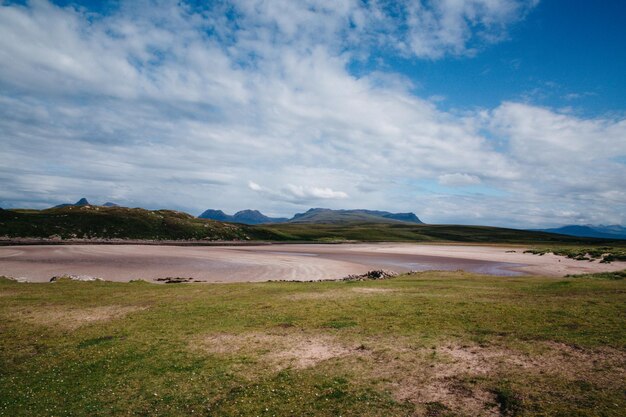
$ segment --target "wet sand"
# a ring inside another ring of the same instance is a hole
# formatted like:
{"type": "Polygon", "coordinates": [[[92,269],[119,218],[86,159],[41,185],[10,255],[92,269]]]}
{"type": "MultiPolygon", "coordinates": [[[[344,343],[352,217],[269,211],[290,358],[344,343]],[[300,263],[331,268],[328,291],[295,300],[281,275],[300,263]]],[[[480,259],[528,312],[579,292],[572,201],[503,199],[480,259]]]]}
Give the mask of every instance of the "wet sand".
{"type": "Polygon", "coordinates": [[[508,276],[526,274],[560,276],[571,274],[626,269],[626,261],[603,265],[596,262],[577,261],[553,255],[540,256],[522,253],[525,248],[496,246],[438,245],[389,243],[385,244],[346,244],[338,245],[312,244],[206,247],[123,245],[13,246],[0,247],[0,274],[36,282],[46,282],[52,277],[66,274],[94,276],[113,281],[128,281],[134,279],[152,280],[165,277],[188,277],[209,282],[241,282],[279,280],[311,280],[338,279],[350,274],[359,274],[374,269],[385,269],[399,272],[431,270],[462,270],[488,274],[508,276]]]}

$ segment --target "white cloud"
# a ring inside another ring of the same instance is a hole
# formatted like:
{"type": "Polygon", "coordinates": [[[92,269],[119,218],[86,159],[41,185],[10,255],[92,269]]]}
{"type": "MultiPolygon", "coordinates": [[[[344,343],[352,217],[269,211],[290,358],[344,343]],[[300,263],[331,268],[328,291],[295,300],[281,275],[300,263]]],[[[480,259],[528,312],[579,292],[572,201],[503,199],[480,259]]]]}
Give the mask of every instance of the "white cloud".
{"type": "Polygon", "coordinates": [[[405,0],[401,1],[373,3],[384,5],[378,14],[385,23],[387,28],[396,28],[387,37],[391,39],[398,49],[421,58],[438,59],[448,54],[455,55],[473,55],[484,45],[501,41],[507,37],[507,26],[521,19],[538,4],[538,0],[443,0],[434,2],[405,0]],[[393,14],[385,13],[385,7],[393,10],[393,14]]]}
{"type": "Polygon", "coordinates": [[[439,176],[438,180],[441,185],[453,187],[460,187],[480,184],[481,182],[480,178],[474,175],[463,173],[455,173],[451,174],[444,174],[439,176]]]}
{"type": "Polygon", "coordinates": [[[491,113],[489,123],[492,130],[506,139],[508,143],[508,157],[524,170],[523,175],[528,183],[538,187],[545,193],[560,194],[585,192],[597,194],[611,190],[623,190],[623,178],[626,178],[626,167],[612,159],[616,156],[626,155],[626,119],[608,119],[604,118],[584,119],[568,114],[559,113],[545,108],[516,103],[504,103],[491,113]]]}
{"type": "Polygon", "coordinates": [[[302,199],[345,199],[349,197],[348,194],[342,191],[335,191],[330,188],[314,187],[297,186],[295,185],[289,184],[285,187],[285,191],[290,194],[297,198],[302,199]]]}
{"type": "Polygon", "coordinates": [[[248,184],[248,186],[251,190],[256,191],[262,191],[263,189],[260,185],[252,181],[249,181],[248,184]]]}
{"type": "Polygon", "coordinates": [[[328,187],[308,186],[288,184],[278,190],[274,190],[260,185],[249,180],[248,187],[252,190],[259,193],[269,199],[282,202],[286,202],[294,204],[307,204],[322,200],[332,200],[345,199],[349,198],[348,194],[342,191],[336,191],[328,187]]]}
{"type": "MultiPolygon", "coordinates": [[[[430,59],[469,53],[475,50],[477,43],[494,42],[502,37],[508,24],[522,18],[537,2],[530,0],[447,0],[436,2],[412,1],[362,3],[355,0],[332,1],[314,0],[295,2],[288,0],[233,0],[231,3],[208,5],[208,10],[198,11],[173,1],[149,2],[122,2],[119,12],[109,16],[91,14],[68,7],[63,8],[38,0],[23,6],[13,4],[0,7],[0,79],[10,85],[43,93],[65,95],[93,92],[127,99],[145,97],[156,99],[227,104],[238,105],[252,99],[248,69],[287,74],[283,65],[289,60],[299,61],[302,54],[307,55],[318,47],[335,55],[357,55],[371,47],[390,47],[407,54],[430,59]],[[225,10],[232,6],[237,22],[224,19],[225,10]],[[278,59],[286,52],[290,52],[285,60],[278,59]]],[[[390,73],[385,78],[396,80],[390,73]]]]}

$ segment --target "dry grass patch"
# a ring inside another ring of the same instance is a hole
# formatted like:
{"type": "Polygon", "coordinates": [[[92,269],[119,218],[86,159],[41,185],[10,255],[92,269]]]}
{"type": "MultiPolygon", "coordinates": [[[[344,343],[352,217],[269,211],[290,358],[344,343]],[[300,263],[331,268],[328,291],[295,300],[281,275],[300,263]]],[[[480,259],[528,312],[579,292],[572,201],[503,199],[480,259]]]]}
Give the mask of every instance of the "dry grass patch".
{"type": "Polygon", "coordinates": [[[404,401],[416,404],[416,416],[435,416],[448,414],[474,416],[500,416],[494,394],[484,387],[474,384],[465,384],[465,379],[469,376],[483,376],[491,372],[492,368],[481,362],[467,361],[450,354],[450,352],[459,353],[456,349],[445,347],[434,349],[421,349],[388,361],[382,361],[383,366],[375,371],[385,376],[388,381],[387,387],[398,401],[404,401]]]}
{"type": "Polygon", "coordinates": [[[26,308],[14,311],[12,315],[19,320],[34,324],[49,326],[58,326],[67,329],[74,330],[82,326],[94,323],[116,319],[123,317],[130,313],[143,310],[147,307],[139,306],[128,306],[114,305],[85,308],[74,308],[70,307],[53,305],[34,308],[26,308]]]}
{"type": "Polygon", "coordinates": [[[287,295],[286,299],[290,301],[313,300],[318,300],[335,299],[349,297],[350,295],[347,291],[341,290],[326,290],[328,291],[305,292],[301,292],[287,295]]]}
{"type": "Polygon", "coordinates": [[[357,287],[355,288],[348,288],[315,292],[304,292],[295,294],[291,294],[286,297],[291,301],[310,300],[340,299],[352,297],[358,295],[366,295],[389,294],[399,292],[395,289],[381,288],[357,287]]]}
{"type": "Polygon", "coordinates": [[[360,288],[352,288],[351,291],[354,292],[361,294],[388,294],[393,293],[398,291],[394,289],[382,288],[358,287],[360,288]]]}
{"type": "Polygon", "coordinates": [[[377,381],[399,401],[415,404],[417,416],[455,415],[488,416],[499,416],[503,410],[493,384],[517,374],[538,377],[551,376],[573,382],[583,380],[601,387],[611,388],[618,384],[626,390],[626,355],[620,350],[605,348],[592,350],[581,349],[563,344],[550,342],[534,342],[527,345],[528,351],[516,350],[499,346],[486,346],[450,343],[430,348],[412,347],[410,343],[400,340],[395,341],[371,340],[365,344],[371,348],[370,356],[362,356],[359,364],[354,369],[362,378],[377,381]]]}
{"type": "Polygon", "coordinates": [[[606,347],[591,349],[584,349],[562,343],[547,342],[540,345],[539,354],[527,362],[528,367],[535,372],[550,373],[555,374],[572,381],[581,380],[586,380],[602,386],[614,386],[619,383],[626,389],[626,353],[617,349],[606,347]]]}
{"type": "Polygon", "coordinates": [[[267,368],[277,371],[287,368],[302,369],[312,367],[323,361],[358,353],[357,349],[348,347],[329,335],[312,334],[293,332],[286,332],[264,333],[255,332],[240,334],[219,334],[206,336],[193,343],[194,349],[198,348],[209,353],[227,356],[241,355],[254,357],[267,368]]]}

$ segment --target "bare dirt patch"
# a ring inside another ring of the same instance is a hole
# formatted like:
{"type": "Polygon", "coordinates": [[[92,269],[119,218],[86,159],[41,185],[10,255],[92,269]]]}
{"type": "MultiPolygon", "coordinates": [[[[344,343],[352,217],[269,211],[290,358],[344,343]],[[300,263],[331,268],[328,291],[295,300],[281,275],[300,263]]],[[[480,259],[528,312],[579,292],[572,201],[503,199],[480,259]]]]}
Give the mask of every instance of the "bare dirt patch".
{"type": "Polygon", "coordinates": [[[129,306],[111,305],[86,308],[74,308],[63,306],[52,306],[32,308],[25,308],[13,312],[13,316],[20,320],[30,323],[48,326],[58,326],[67,329],[74,330],[84,325],[111,320],[123,317],[130,313],[145,309],[145,307],[137,306],[129,306]]]}
{"type": "Polygon", "coordinates": [[[315,335],[293,332],[284,333],[246,333],[238,335],[232,334],[221,334],[205,336],[199,342],[194,344],[206,352],[223,355],[250,355],[254,356],[274,370],[289,368],[302,369],[314,366],[323,361],[348,355],[356,350],[340,343],[332,337],[327,335],[315,335]]]}
{"type": "MultiPolygon", "coordinates": [[[[499,381],[511,374],[530,375],[549,375],[573,382],[583,380],[603,387],[613,387],[617,381],[626,381],[626,355],[620,350],[606,348],[589,350],[551,342],[534,342],[524,351],[498,346],[485,346],[450,343],[431,348],[411,348],[410,344],[398,341],[394,344],[384,343],[382,349],[375,348],[361,371],[366,377],[380,380],[385,388],[390,391],[396,400],[410,402],[416,405],[416,416],[448,415],[497,416],[501,413],[493,387],[494,381],[499,381]]],[[[380,346],[380,341],[372,341],[367,345],[380,346]]]]}
{"type": "Polygon", "coordinates": [[[268,354],[268,357],[277,361],[281,364],[287,363],[292,367],[299,369],[307,368],[314,366],[318,363],[330,359],[345,356],[351,353],[351,350],[342,345],[324,338],[314,337],[299,341],[287,349],[278,351],[268,354]]]}
{"type": "Polygon", "coordinates": [[[192,348],[219,355],[246,358],[245,369],[238,369],[253,379],[260,372],[276,372],[284,368],[305,369],[333,360],[332,366],[340,372],[347,372],[367,383],[372,383],[389,392],[397,401],[415,404],[415,416],[458,415],[496,417],[503,413],[498,396],[499,382],[515,375],[518,380],[549,378],[575,383],[582,380],[600,387],[615,387],[616,382],[626,389],[626,356],[622,350],[608,348],[584,349],[553,342],[528,342],[514,348],[498,343],[483,345],[452,342],[426,347],[409,340],[373,337],[346,343],[328,334],[314,334],[284,329],[266,333],[220,334],[205,336],[194,341],[192,348]]]}
{"type": "Polygon", "coordinates": [[[397,292],[397,291],[393,289],[383,288],[372,288],[366,287],[364,288],[352,288],[351,291],[354,292],[362,294],[387,294],[397,292]]]}
{"type": "Polygon", "coordinates": [[[605,347],[591,350],[568,345],[563,343],[548,342],[541,345],[541,352],[532,360],[528,362],[531,369],[536,372],[554,373],[572,381],[584,379],[605,386],[613,385],[618,381],[622,381],[626,389],[626,353],[616,349],[605,347]]]}
{"type": "Polygon", "coordinates": [[[424,349],[414,353],[417,357],[412,366],[407,368],[401,365],[389,363],[396,368],[389,377],[392,381],[390,387],[393,395],[397,400],[411,402],[417,406],[417,415],[429,416],[434,415],[445,415],[449,412],[460,415],[477,416],[500,416],[494,394],[487,389],[478,385],[465,383],[465,378],[469,376],[483,376],[491,372],[492,368],[488,364],[474,360],[474,355],[454,347],[445,347],[432,350],[424,349]]]}

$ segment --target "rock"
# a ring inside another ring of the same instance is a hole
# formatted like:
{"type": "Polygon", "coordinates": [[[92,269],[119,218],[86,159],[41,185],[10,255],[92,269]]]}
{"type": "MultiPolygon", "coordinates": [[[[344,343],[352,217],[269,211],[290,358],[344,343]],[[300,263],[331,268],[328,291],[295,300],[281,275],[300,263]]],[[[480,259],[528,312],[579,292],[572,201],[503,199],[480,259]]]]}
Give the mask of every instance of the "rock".
{"type": "Polygon", "coordinates": [[[192,282],[194,278],[176,277],[165,277],[163,278],[156,278],[153,280],[160,282],[164,282],[165,284],[180,283],[185,283],[192,282]]]}
{"type": "Polygon", "coordinates": [[[9,280],[21,283],[24,283],[29,282],[27,277],[16,277],[4,276],[0,276],[0,278],[4,278],[9,280]]]}
{"type": "Polygon", "coordinates": [[[104,279],[97,277],[86,275],[63,275],[59,276],[54,276],[48,281],[51,282],[56,282],[61,280],[82,281],[87,282],[104,281],[104,279]]]}
{"type": "Polygon", "coordinates": [[[392,271],[378,270],[372,270],[360,275],[348,275],[341,280],[346,281],[357,281],[374,280],[378,280],[391,278],[397,276],[398,274],[392,271]]]}

